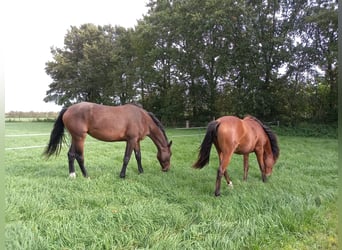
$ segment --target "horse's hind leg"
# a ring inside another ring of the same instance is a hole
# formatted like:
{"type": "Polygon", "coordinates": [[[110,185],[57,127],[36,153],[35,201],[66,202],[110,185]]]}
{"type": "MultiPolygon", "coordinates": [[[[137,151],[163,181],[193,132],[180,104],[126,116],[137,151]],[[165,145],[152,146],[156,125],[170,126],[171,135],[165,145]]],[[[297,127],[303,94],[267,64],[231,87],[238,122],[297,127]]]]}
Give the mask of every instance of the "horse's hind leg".
{"type": "Polygon", "coordinates": [[[75,178],[76,176],[74,165],[75,157],[75,151],[73,145],[73,143],[70,147],[67,155],[68,155],[69,171],[69,175],[71,178],[75,178]]]}
{"type": "Polygon", "coordinates": [[[138,166],[138,170],[140,174],[143,173],[143,170],[141,162],[141,157],[140,144],[141,143],[137,142],[136,147],[134,149],[135,156],[137,163],[138,166]]]}
{"type": "Polygon", "coordinates": [[[75,177],[74,160],[76,159],[78,163],[81,170],[82,174],[84,177],[88,177],[88,175],[86,169],[84,165],[84,157],[83,153],[84,147],[84,140],[82,141],[78,141],[74,140],[73,139],[72,144],[68,153],[69,163],[69,173],[70,177],[75,177]]]}
{"type": "Polygon", "coordinates": [[[81,154],[76,154],[76,159],[80,167],[82,174],[84,177],[88,177],[88,174],[86,169],[84,165],[84,158],[83,153],[81,154]]]}
{"type": "Polygon", "coordinates": [[[233,152],[224,152],[226,153],[221,152],[219,153],[220,159],[220,165],[218,169],[217,174],[216,183],[215,196],[219,196],[220,194],[220,189],[222,176],[225,176],[226,181],[229,186],[232,186],[232,183],[230,179],[227,171],[227,167],[231,159],[233,152]]]}
{"type": "Polygon", "coordinates": [[[219,196],[220,194],[220,190],[222,175],[220,169],[220,167],[217,171],[216,183],[215,192],[215,196],[219,196]]]}
{"type": "Polygon", "coordinates": [[[232,188],[233,186],[233,184],[231,180],[230,179],[229,174],[228,176],[228,172],[229,171],[225,170],[224,174],[226,181],[228,185],[228,186],[232,188]]]}

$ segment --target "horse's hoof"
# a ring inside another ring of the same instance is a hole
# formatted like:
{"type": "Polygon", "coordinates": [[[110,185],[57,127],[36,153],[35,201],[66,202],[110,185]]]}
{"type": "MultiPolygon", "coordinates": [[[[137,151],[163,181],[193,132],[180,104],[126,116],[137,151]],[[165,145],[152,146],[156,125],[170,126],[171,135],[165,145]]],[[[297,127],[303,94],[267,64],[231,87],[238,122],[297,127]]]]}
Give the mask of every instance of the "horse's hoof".
{"type": "Polygon", "coordinates": [[[233,183],[231,181],[228,185],[229,188],[233,188],[233,183]]]}
{"type": "Polygon", "coordinates": [[[76,174],[77,173],[73,172],[69,174],[69,177],[72,178],[76,178],[76,174]]]}
{"type": "Polygon", "coordinates": [[[125,175],[124,174],[120,174],[120,178],[125,178],[125,175]]]}
{"type": "Polygon", "coordinates": [[[220,192],[215,192],[215,196],[217,197],[220,196],[220,192]]]}

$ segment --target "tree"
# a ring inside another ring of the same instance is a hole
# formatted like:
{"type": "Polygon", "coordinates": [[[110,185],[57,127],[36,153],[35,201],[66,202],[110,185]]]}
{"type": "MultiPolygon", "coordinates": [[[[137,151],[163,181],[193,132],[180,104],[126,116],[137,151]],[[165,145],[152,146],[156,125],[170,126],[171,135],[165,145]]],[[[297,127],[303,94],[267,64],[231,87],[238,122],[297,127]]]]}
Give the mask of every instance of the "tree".
{"type": "Polygon", "coordinates": [[[117,105],[121,105],[132,102],[136,99],[136,81],[137,83],[136,73],[134,67],[134,62],[136,55],[132,43],[132,38],[133,30],[131,29],[126,30],[125,28],[121,27],[116,27],[115,32],[116,37],[114,41],[114,46],[112,52],[115,56],[115,65],[112,69],[112,73],[113,81],[107,84],[108,87],[106,91],[107,95],[111,93],[114,98],[115,99],[111,101],[117,105]]]}
{"type": "Polygon", "coordinates": [[[311,70],[315,71],[313,85],[317,98],[316,103],[326,103],[323,106],[323,113],[321,105],[315,106],[320,108],[318,108],[313,115],[317,120],[337,121],[337,72],[338,62],[337,58],[338,48],[338,27],[337,2],[329,0],[320,0],[316,1],[310,1],[310,2],[307,8],[307,14],[303,19],[303,24],[302,28],[306,30],[305,34],[300,37],[306,45],[306,52],[314,68],[311,70]],[[325,73],[323,75],[320,71],[325,73]]]}
{"type": "Polygon", "coordinates": [[[132,87],[132,80],[126,72],[131,59],[129,55],[130,48],[122,48],[127,45],[125,40],[129,36],[129,32],[120,27],[113,27],[109,25],[103,26],[96,26],[92,24],[84,24],[79,28],[72,26],[65,36],[63,48],[51,48],[51,52],[53,56],[53,60],[46,63],[46,72],[53,79],[44,101],[54,101],[56,104],[68,106],[75,102],[86,101],[107,104],[121,104],[133,98],[132,87]]]}
{"type": "Polygon", "coordinates": [[[210,120],[219,116],[229,114],[241,116],[250,114],[267,121],[279,120],[291,123],[301,120],[337,121],[337,3],[331,0],[300,1],[280,0],[211,0],[200,2],[193,0],[150,0],[148,13],[134,29],[86,24],[78,28],[73,26],[65,37],[65,46],[61,49],[52,47],[53,60],[46,63],[46,71],[53,79],[45,100],[67,105],[72,103],[86,100],[99,103],[119,105],[129,102],[139,102],[147,109],[157,114],[165,124],[175,124],[186,119],[192,122],[205,124],[210,120]]]}

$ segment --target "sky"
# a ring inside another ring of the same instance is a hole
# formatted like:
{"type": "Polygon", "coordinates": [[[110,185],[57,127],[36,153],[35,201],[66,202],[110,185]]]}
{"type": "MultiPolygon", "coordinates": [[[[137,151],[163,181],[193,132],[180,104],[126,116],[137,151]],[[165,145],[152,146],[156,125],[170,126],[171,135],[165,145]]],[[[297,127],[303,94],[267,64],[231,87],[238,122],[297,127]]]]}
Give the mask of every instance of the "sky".
{"type": "Polygon", "coordinates": [[[137,24],[137,20],[142,19],[147,12],[147,0],[73,0],[60,0],[56,1],[46,0],[13,0],[11,1],[2,1],[1,5],[2,39],[2,48],[1,55],[4,59],[5,103],[5,112],[16,111],[35,111],[39,112],[56,111],[60,111],[62,107],[51,103],[45,103],[43,100],[52,80],[45,72],[45,63],[52,60],[52,55],[50,49],[52,46],[60,48],[64,47],[64,37],[71,26],[80,27],[81,24],[90,23],[103,26],[110,23],[112,26],[119,25],[127,28],[133,27],[137,24]]]}

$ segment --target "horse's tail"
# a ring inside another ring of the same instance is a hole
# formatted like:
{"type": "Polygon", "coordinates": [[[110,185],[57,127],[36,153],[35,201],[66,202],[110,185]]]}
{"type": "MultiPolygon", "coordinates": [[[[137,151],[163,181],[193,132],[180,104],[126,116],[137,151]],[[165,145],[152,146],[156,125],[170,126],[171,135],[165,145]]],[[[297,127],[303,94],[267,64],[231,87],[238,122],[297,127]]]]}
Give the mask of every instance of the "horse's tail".
{"type": "Polygon", "coordinates": [[[210,154],[211,150],[212,144],[217,137],[217,128],[219,124],[217,121],[213,121],[208,124],[208,125],[206,134],[204,138],[200,147],[199,153],[197,161],[193,164],[193,168],[202,168],[207,164],[209,163],[210,154]]]}
{"type": "Polygon", "coordinates": [[[66,109],[62,109],[57,118],[54,124],[54,126],[50,136],[50,140],[43,154],[44,154],[48,157],[49,157],[54,154],[58,155],[60,152],[64,138],[64,124],[62,118],[67,109],[65,108],[66,109]]]}

